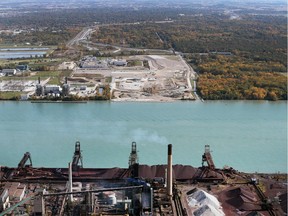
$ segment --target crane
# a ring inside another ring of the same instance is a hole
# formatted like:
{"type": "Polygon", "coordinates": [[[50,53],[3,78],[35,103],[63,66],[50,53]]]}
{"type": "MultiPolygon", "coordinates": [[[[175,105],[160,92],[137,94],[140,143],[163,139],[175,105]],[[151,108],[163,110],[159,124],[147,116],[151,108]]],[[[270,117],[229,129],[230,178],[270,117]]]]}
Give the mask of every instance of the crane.
{"type": "Polygon", "coordinates": [[[129,158],[129,167],[135,165],[133,164],[137,164],[138,163],[138,159],[136,146],[136,142],[132,142],[131,151],[129,158]]]}
{"type": "Polygon", "coordinates": [[[25,164],[29,158],[30,164],[29,166],[33,167],[32,166],[32,161],[31,156],[29,152],[26,152],[21,160],[18,165],[18,169],[24,168],[25,164]]]}
{"type": "Polygon", "coordinates": [[[209,145],[205,145],[205,151],[203,155],[202,156],[202,167],[203,167],[205,162],[207,162],[207,164],[209,168],[209,169],[214,170],[215,170],[215,166],[213,161],[212,156],[210,152],[210,147],[209,145]]]}
{"type": "Polygon", "coordinates": [[[81,152],[80,147],[80,142],[78,141],[76,141],[75,146],[75,150],[74,155],[72,161],[72,170],[75,171],[79,169],[77,168],[83,168],[83,164],[81,152]],[[80,166],[79,164],[80,161],[80,166]]]}

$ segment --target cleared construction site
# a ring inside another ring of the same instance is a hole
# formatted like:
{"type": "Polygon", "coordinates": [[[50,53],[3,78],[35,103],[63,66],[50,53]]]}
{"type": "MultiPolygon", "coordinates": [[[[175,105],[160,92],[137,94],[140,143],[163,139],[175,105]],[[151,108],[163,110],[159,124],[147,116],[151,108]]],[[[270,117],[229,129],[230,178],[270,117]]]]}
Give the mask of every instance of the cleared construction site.
{"type": "Polygon", "coordinates": [[[32,97],[33,100],[42,99],[48,99],[70,97],[81,99],[93,99],[103,95],[103,88],[109,88],[109,95],[104,98],[114,101],[162,101],[185,100],[196,100],[196,81],[195,83],[196,74],[190,66],[184,61],[180,55],[170,55],[148,55],[124,56],[113,58],[86,56],[81,59],[77,62],[64,62],[58,66],[58,71],[71,71],[68,76],[60,80],[60,85],[50,84],[55,78],[55,72],[51,73],[51,78],[48,71],[45,80],[40,80],[41,72],[33,73],[27,71],[24,80],[20,73],[4,79],[0,81],[0,92],[21,92],[21,95],[26,95],[27,100],[32,97]],[[39,74],[38,81],[34,79],[39,74]]]}
{"type": "Polygon", "coordinates": [[[191,85],[191,78],[195,77],[194,73],[191,72],[191,69],[179,55],[141,55],[131,56],[121,57],[121,59],[98,59],[95,57],[87,57],[82,60],[79,67],[74,69],[73,74],[71,77],[71,83],[76,76],[78,79],[82,78],[83,82],[94,83],[96,79],[99,83],[103,84],[103,81],[109,79],[111,92],[111,99],[114,101],[166,101],[182,99],[191,100],[195,100],[191,85]]]}
{"type": "Polygon", "coordinates": [[[139,163],[139,154],[136,142],[132,142],[130,155],[127,150],[128,162],[128,168],[84,168],[85,161],[79,141],[77,141],[72,159],[65,168],[37,168],[32,165],[32,155],[26,151],[16,168],[2,166],[0,173],[0,215],[137,215],[154,215],[193,216],[251,215],[278,216],[287,214],[287,176],[283,174],[254,174],[242,173],[230,167],[218,169],[213,160],[209,145],[205,146],[202,158],[202,166],[197,168],[190,165],[183,165],[173,164],[173,155],[172,144],[168,144],[168,152],[163,148],[163,154],[167,154],[167,164],[157,165],[147,165],[139,163]]]}

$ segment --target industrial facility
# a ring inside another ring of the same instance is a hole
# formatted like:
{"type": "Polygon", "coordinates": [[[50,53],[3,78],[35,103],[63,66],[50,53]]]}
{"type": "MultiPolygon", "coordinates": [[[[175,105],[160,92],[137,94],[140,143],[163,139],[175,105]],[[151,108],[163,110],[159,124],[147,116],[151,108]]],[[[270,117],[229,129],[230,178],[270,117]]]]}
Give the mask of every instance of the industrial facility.
{"type": "Polygon", "coordinates": [[[39,168],[33,167],[31,154],[26,152],[16,168],[0,167],[0,215],[126,215],[152,215],[195,216],[214,215],[218,216],[227,215],[265,215],[278,216],[287,214],[287,189],[286,178],[282,179],[280,174],[270,175],[269,178],[263,174],[257,176],[239,172],[230,167],[219,169],[214,164],[209,145],[206,145],[202,157],[202,166],[198,168],[187,165],[173,164],[173,153],[172,144],[168,144],[167,159],[167,164],[150,166],[139,163],[137,147],[136,142],[132,142],[127,168],[84,168],[84,160],[79,140],[75,144],[75,150],[71,161],[67,163],[67,167],[61,168],[39,168]]]}
{"type": "Polygon", "coordinates": [[[99,58],[92,56],[86,56],[80,60],[79,67],[83,69],[108,69],[112,67],[112,66],[116,66],[120,67],[120,66],[124,67],[127,66],[127,61],[123,59],[113,59],[109,58],[105,59],[99,58]]]}
{"type": "Polygon", "coordinates": [[[16,74],[17,70],[15,69],[2,69],[1,72],[3,76],[12,76],[16,74]]]}
{"type": "Polygon", "coordinates": [[[65,82],[62,86],[62,87],[57,85],[53,85],[41,84],[40,77],[38,79],[38,83],[36,86],[36,90],[35,92],[36,96],[52,96],[57,97],[64,96],[68,96],[70,92],[70,86],[67,81],[67,77],[65,77],[65,82]]]}

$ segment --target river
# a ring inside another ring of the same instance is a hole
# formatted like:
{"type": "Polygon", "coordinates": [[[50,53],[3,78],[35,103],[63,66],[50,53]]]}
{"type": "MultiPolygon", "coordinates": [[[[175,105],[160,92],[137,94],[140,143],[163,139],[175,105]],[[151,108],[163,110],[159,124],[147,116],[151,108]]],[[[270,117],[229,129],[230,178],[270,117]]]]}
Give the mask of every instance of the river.
{"type": "Polygon", "coordinates": [[[40,47],[30,48],[26,47],[28,48],[0,48],[0,59],[8,59],[25,58],[29,58],[39,56],[37,57],[41,56],[40,57],[47,53],[47,52],[49,49],[50,48],[40,47]]]}
{"type": "Polygon", "coordinates": [[[191,165],[196,167],[201,166],[201,158],[206,144],[210,145],[215,165],[221,169],[225,164],[240,171],[251,172],[287,172],[287,102],[251,101],[205,101],[161,103],[151,102],[95,102],[66,104],[62,103],[47,104],[43,103],[17,102],[4,101],[0,103],[0,135],[1,139],[0,146],[1,152],[0,165],[16,166],[25,152],[30,151],[34,167],[66,167],[73,155],[75,142],[80,140],[84,167],[127,167],[132,141],[136,141],[140,164],[161,164],[166,163],[167,144],[173,143],[173,163],[191,165]]]}

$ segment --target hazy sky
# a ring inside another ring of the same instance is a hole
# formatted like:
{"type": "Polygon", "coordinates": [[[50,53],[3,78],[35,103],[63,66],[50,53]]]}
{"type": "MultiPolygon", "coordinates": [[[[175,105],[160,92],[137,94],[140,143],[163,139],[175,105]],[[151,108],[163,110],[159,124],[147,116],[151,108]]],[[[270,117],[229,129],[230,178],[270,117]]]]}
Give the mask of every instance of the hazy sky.
{"type": "MultiPolygon", "coordinates": [[[[43,2],[69,2],[73,3],[73,2],[77,3],[82,2],[116,2],[114,3],[121,2],[133,3],[138,2],[155,2],[155,0],[1,0],[1,3],[7,3],[22,2],[20,3],[29,2],[34,2],[38,3],[43,2]]],[[[257,2],[263,2],[267,3],[274,2],[278,2],[287,3],[287,1],[285,0],[196,0],[161,0],[162,3],[166,2],[173,3],[199,3],[199,2],[203,3],[207,3],[226,2],[237,2],[241,3],[246,2],[252,2],[250,3],[257,2]]],[[[160,2],[161,1],[157,2],[160,3],[160,2]]]]}

